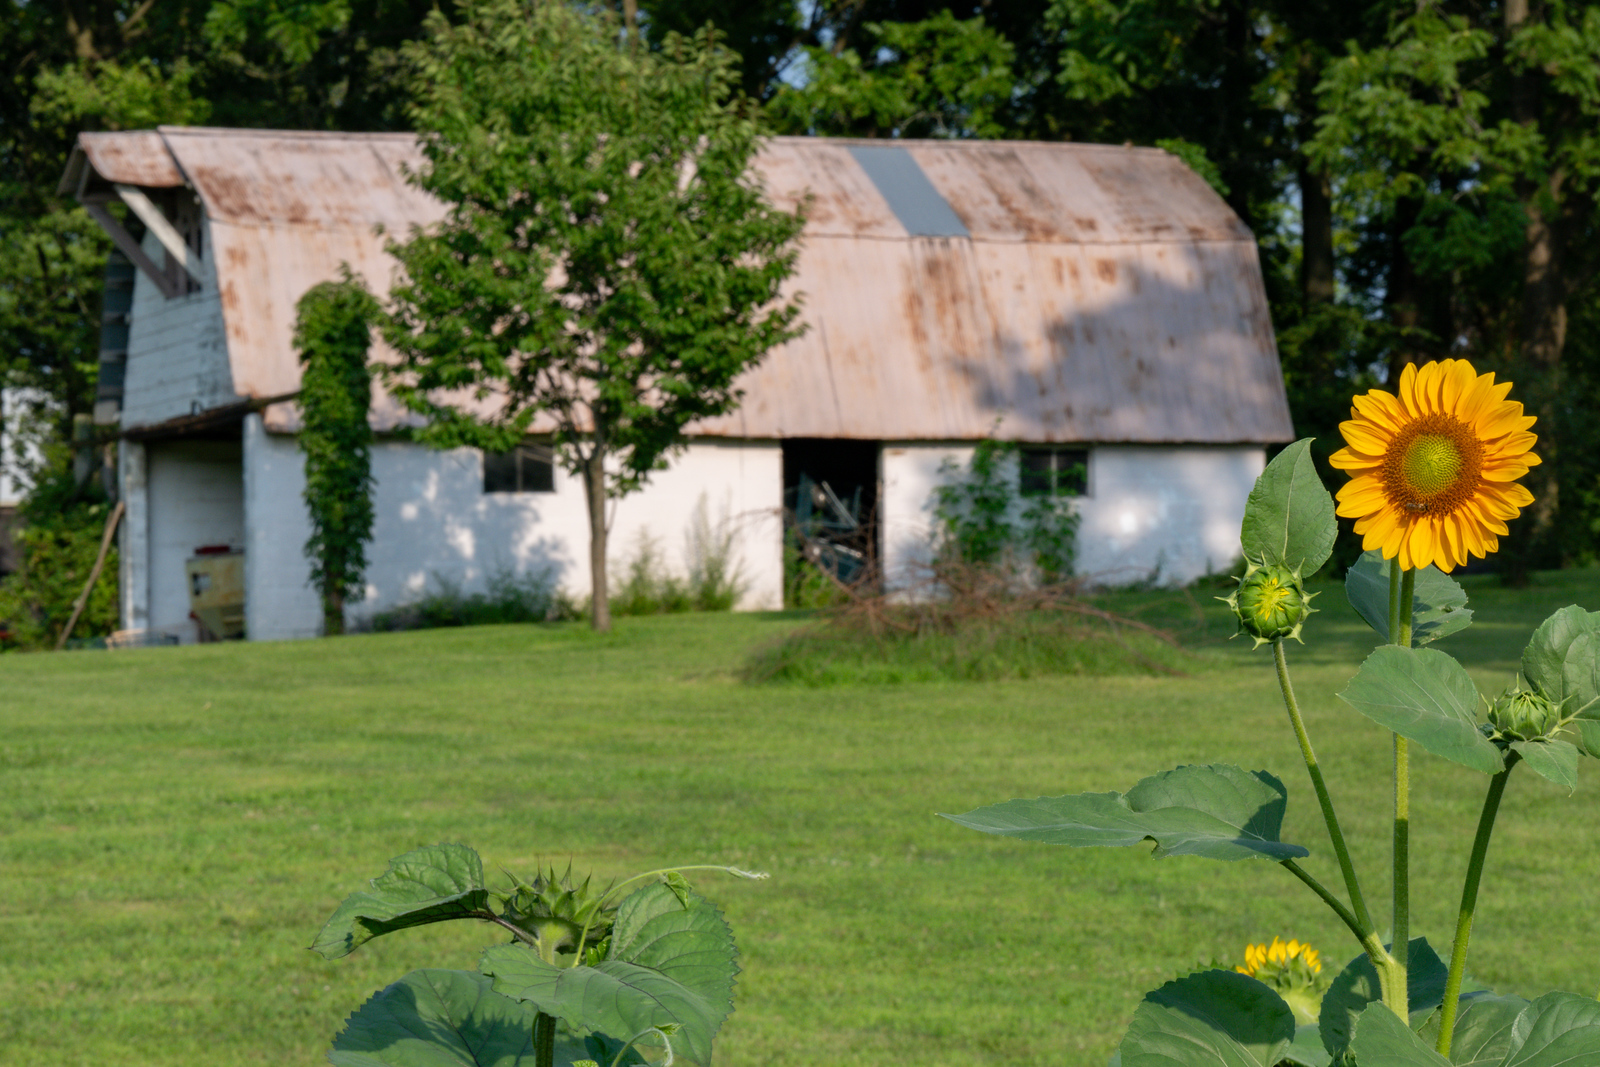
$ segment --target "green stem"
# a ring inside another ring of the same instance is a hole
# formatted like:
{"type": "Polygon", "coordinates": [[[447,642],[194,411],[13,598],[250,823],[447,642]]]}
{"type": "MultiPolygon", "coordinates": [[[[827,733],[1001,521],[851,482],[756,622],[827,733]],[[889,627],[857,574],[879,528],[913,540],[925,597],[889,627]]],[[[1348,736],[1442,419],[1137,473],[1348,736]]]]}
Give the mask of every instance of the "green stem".
{"type": "MultiPolygon", "coordinates": [[[[1281,638],[1273,640],[1274,655],[1283,698],[1312,783],[1322,810],[1328,833],[1341,870],[1354,912],[1352,930],[1365,947],[1369,938],[1381,949],[1375,935],[1373,923],[1332,801],[1310,740],[1290,681],[1283,642],[1281,638]]],[[[1374,966],[1380,966],[1379,958],[1374,956],[1374,966]]]]}
{"type": "Polygon", "coordinates": [[[1389,578],[1388,627],[1387,636],[1390,643],[1399,644],[1400,617],[1400,590],[1401,584],[1400,571],[1397,560],[1391,564],[1389,578]]]}
{"type": "Polygon", "coordinates": [[[1492,777],[1484,802],[1464,883],[1454,942],[1442,1007],[1441,1026],[1437,1047],[1440,1054],[1448,1057],[1450,1049],[1478,892],[1497,813],[1510,773],[1519,757],[1515,751],[1506,751],[1505,769],[1492,777]]]}
{"type": "Polygon", "coordinates": [[[534,1067],[554,1067],[554,1052],[556,1021],[553,1016],[541,1012],[536,1015],[533,1027],[534,1067]]]}
{"type": "Polygon", "coordinates": [[[1380,973],[1389,966],[1391,959],[1369,922],[1363,925],[1359,918],[1314,877],[1291,859],[1280,861],[1280,865],[1287,869],[1317,894],[1338,916],[1357,938],[1380,973]]]}
{"type": "MultiPolygon", "coordinates": [[[[1394,737],[1394,786],[1392,955],[1394,959],[1394,979],[1386,993],[1386,1001],[1401,1020],[1409,1017],[1408,973],[1409,959],[1409,742],[1397,733],[1394,737]]],[[[1390,635],[1395,644],[1410,648],[1412,641],[1412,619],[1414,604],[1415,569],[1401,570],[1396,626],[1390,635]]],[[[1399,570],[1397,561],[1390,575],[1399,570]]],[[[1391,591],[1395,585],[1391,576],[1391,591]]]]}

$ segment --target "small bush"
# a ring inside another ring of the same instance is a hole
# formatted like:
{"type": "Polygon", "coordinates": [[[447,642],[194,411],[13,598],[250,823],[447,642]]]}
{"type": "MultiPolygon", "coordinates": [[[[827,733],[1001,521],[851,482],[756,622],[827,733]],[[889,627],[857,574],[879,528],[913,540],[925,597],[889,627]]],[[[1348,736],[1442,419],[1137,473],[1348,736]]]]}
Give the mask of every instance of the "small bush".
{"type": "Polygon", "coordinates": [[[822,611],[814,622],[758,650],[745,665],[742,677],[751,682],[791,682],[812,685],[895,683],[922,681],[982,681],[1067,674],[1181,674],[1200,662],[1163,630],[1095,605],[1070,584],[1018,590],[1012,575],[999,569],[944,561],[930,567],[923,586],[886,595],[849,589],[843,603],[822,611]]]}
{"type": "Polygon", "coordinates": [[[579,618],[579,608],[556,588],[552,570],[517,574],[507,569],[489,575],[486,593],[463,594],[457,584],[437,575],[431,580],[434,588],[417,601],[371,615],[359,628],[379,632],[478,625],[558,621],[579,618]]]}
{"type": "Polygon", "coordinates": [[[623,574],[622,580],[611,589],[610,605],[613,616],[667,614],[695,611],[731,611],[748,585],[736,556],[734,530],[726,516],[713,525],[705,496],[701,496],[686,533],[685,555],[688,574],[684,578],[668,569],[659,541],[641,529],[631,556],[612,572],[623,574]]]}
{"type": "MultiPolygon", "coordinates": [[[[32,650],[53,648],[94,565],[111,507],[94,478],[78,484],[69,470],[43,471],[20,509],[21,526],[15,536],[20,558],[19,570],[0,580],[0,647],[32,650]]],[[[114,544],[74,631],[75,638],[104,637],[118,626],[118,556],[114,544]]]]}

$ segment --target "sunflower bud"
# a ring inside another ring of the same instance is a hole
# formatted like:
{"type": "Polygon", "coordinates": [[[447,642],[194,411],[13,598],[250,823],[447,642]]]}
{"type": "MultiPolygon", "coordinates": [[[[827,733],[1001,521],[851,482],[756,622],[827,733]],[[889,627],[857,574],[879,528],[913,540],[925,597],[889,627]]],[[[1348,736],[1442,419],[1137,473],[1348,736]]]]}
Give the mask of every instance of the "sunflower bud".
{"type": "Polygon", "coordinates": [[[1561,722],[1560,706],[1539,693],[1512,685],[1491,706],[1488,717],[1490,724],[1504,736],[1514,740],[1533,740],[1549,736],[1561,722]]]}
{"type": "Polygon", "coordinates": [[[1280,565],[1259,565],[1251,563],[1232,596],[1223,599],[1233,610],[1239,621],[1239,633],[1249,634],[1254,640],[1254,647],[1289,636],[1299,641],[1304,619],[1316,609],[1310,607],[1310,596],[1305,593],[1300,574],[1280,565]]]}

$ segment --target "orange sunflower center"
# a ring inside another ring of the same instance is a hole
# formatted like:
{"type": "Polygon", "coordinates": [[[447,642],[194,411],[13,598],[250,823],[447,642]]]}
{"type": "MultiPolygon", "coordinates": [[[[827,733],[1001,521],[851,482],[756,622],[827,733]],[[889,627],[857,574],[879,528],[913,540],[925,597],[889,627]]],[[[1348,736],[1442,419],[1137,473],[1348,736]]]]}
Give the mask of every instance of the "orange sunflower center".
{"type": "Polygon", "coordinates": [[[1385,493],[1391,502],[1414,513],[1448,514],[1472,498],[1480,483],[1484,457],[1483,445],[1468,425],[1448,414],[1434,413],[1415,419],[1395,435],[1383,458],[1381,477],[1385,493]]]}

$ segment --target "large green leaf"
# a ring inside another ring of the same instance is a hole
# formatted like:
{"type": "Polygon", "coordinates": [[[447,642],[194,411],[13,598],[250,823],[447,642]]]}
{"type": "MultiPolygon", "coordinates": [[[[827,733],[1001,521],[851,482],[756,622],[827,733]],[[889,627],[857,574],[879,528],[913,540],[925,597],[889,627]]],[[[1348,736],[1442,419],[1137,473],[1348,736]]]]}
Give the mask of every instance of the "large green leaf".
{"type": "Polygon", "coordinates": [[[1145,996],[1120,1046],[1121,1067],[1274,1067],[1282,1060],[1296,1032],[1292,1012],[1279,995],[1258,980],[1235,972],[1212,970],[1170,982],[1145,996]]]}
{"type": "Polygon", "coordinates": [[[1498,1067],[1514,1048],[1513,1027],[1528,1003],[1525,999],[1513,996],[1485,996],[1462,1001],[1452,1040],[1450,1062],[1458,1067],[1498,1067]]]}
{"type": "Polygon", "coordinates": [[[1500,750],[1479,731],[1477,716],[1478,691],[1465,670],[1455,659],[1440,651],[1387,645],[1374,650],[1339,697],[1356,709],[1392,731],[1421,745],[1426,751],[1485,773],[1497,773],[1504,768],[1500,750]]]}
{"type": "Polygon", "coordinates": [[[1329,1067],[1332,1061],[1331,1056],[1322,1045],[1317,1025],[1298,1025],[1291,1045],[1283,1053],[1281,1063],[1290,1064],[1296,1067],[1329,1067]]]}
{"type": "Polygon", "coordinates": [[[1527,1006],[1512,1026],[1513,1049],[1503,1062],[1503,1067],[1600,1067],[1600,1004],[1590,998],[1563,992],[1554,992],[1543,995],[1527,1006]]]}
{"type": "Polygon", "coordinates": [[[704,898],[690,893],[686,908],[669,887],[658,883],[632,894],[619,909],[607,959],[597,966],[555,967],[520,945],[497,946],[484,952],[479,968],[494,979],[494,989],[560,1019],[577,1032],[592,1031],[625,1041],[652,1028],[674,1023],[680,1030],[670,1038],[677,1057],[702,1066],[710,1063],[712,1038],[732,1009],[732,983],[737,970],[733,937],[719,911],[704,898]]]}
{"type": "Polygon", "coordinates": [[[1249,495],[1241,530],[1241,543],[1246,556],[1259,562],[1301,569],[1308,576],[1317,571],[1330,556],[1337,530],[1334,504],[1315,469],[1309,450],[1310,437],[1287,446],[1265,469],[1249,495]]]}
{"type": "Polygon", "coordinates": [[[433,969],[414,971],[374,995],[348,1019],[344,1030],[336,1037],[328,1059],[337,1067],[533,1067],[531,1033],[535,1012],[527,1006],[492,992],[490,980],[478,974],[453,970],[433,969]]]}
{"type": "MultiPolygon", "coordinates": [[[[1459,631],[1471,624],[1474,613],[1465,607],[1468,600],[1466,591],[1456,582],[1432,565],[1415,572],[1412,620],[1412,646],[1422,646],[1459,631]]],[[[1375,551],[1364,552],[1355,565],[1347,571],[1345,585],[1347,599],[1360,616],[1387,642],[1391,636],[1388,632],[1389,583],[1392,564],[1375,551]]]]}
{"type": "Polygon", "coordinates": [[[391,860],[388,870],[371,881],[372,890],[355,893],[342,902],[318,934],[311,948],[329,960],[348,955],[358,946],[378,936],[410,927],[463,918],[491,918],[481,859],[473,849],[459,844],[441,844],[417,849],[391,860]]]}
{"type": "Polygon", "coordinates": [[[1553,740],[1520,741],[1512,742],[1510,747],[1520,755],[1529,768],[1548,780],[1567,788],[1569,794],[1575,790],[1577,768],[1580,752],[1577,747],[1566,741],[1557,739],[1553,740]]]}
{"type": "MultiPolygon", "coordinates": [[[[337,1067],[533,1067],[536,1061],[531,1038],[535,1009],[494,992],[490,978],[471,972],[434,969],[414,971],[371,998],[347,1020],[346,1027],[336,1038],[328,1060],[337,1067]]],[[[566,1067],[575,1062],[591,1060],[610,1065],[623,1045],[596,1037],[581,1039],[558,1033],[554,1061],[556,1067],[566,1067]]],[[[625,1054],[621,1063],[636,1067],[648,1061],[632,1049],[625,1054]]]]}
{"type": "Polygon", "coordinates": [[[1450,1067],[1450,1061],[1424,1043],[1420,1037],[1382,1003],[1372,1003],[1356,1018],[1350,1046],[1357,1067],[1450,1067]]]}
{"type": "MultiPolygon", "coordinates": [[[[1333,981],[1323,999],[1318,1031],[1324,1046],[1337,1058],[1349,1044],[1356,1020],[1370,1004],[1381,1004],[1381,987],[1375,967],[1364,953],[1351,961],[1333,981]]],[[[1447,968],[1424,937],[1410,941],[1408,957],[1408,1004],[1414,1026],[1422,1024],[1442,1000],[1448,974],[1447,968]]]]}
{"type": "Polygon", "coordinates": [[[1068,846],[1132,846],[1148,840],[1156,843],[1155,856],[1189,854],[1224,860],[1264,857],[1277,861],[1309,855],[1307,849],[1279,840],[1287,793],[1280,780],[1265,771],[1246,772],[1232,765],[1185,766],[1141,780],[1127,794],[1095,793],[1012,801],[946,817],[961,825],[987,833],[1068,846]]]}
{"type": "Polygon", "coordinates": [[[1600,720],[1600,612],[1589,612],[1577,606],[1569,606],[1554,613],[1538,627],[1525,649],[1522,658],[1522,674],[1531,685],[1562,705],[1566,714],[1578,714],[1586,720],[1600,720]]]}

